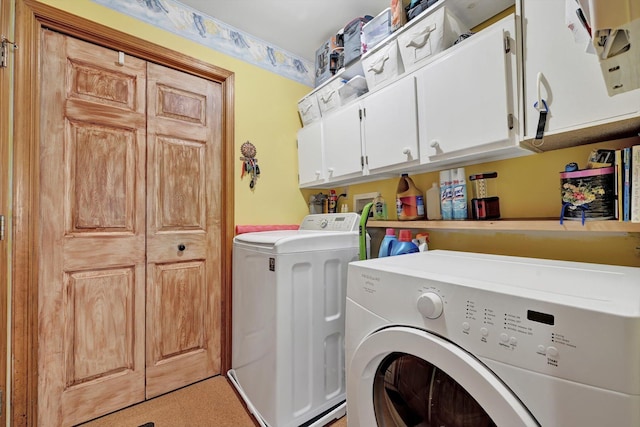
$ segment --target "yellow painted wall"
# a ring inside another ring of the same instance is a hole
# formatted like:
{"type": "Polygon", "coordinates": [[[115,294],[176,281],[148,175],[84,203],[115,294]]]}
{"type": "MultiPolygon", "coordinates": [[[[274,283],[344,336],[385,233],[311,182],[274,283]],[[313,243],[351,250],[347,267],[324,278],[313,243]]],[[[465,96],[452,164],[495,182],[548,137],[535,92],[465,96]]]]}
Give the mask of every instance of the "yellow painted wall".
{"type": "Polygon", "coordinates": [[[41,2],[73,14],[145,40],[155,43],[233,72],[235,76],[235,160],[235,223],[243,225],[250,224],[298,224],[309,209],[297,185],[297,163],[296,134],[301,125],[297,110],[297,103],[311,88],[258,67],[239,60],[87,0],[42,0],[41,2]],[[247,140],[256,146],[261,175],[254,190],[250,190],[248,178],[241,179],[240,145],[247,140]]]}
{"type": "MultiPolygon", "coordinates": [[[[248,140],[256,145],[261,174],[255,190],[250,191],[248,179],[240,180],[240,160],[235,164],[235,224],[298,224],[308,212],[308,196],[321,190],[300,190],[297,185],[297,166],[296,133],[300,126],[296,104],[311,88],[244,62],[86,0],[42,0],[42,2],[142,39],[148,40],[234,72],[236,77],[235,122],[235,150],[239,158],[239,145],[248,140]]],[[[549,233],[508,233],[439,231],[431,233],[431,248],[452,249],[636,266],[640,266],[640,233],[567,233],[560,235],[549,233]]],[[[514,159],[466,167],[467,174],[491,171],[498,171],[498,191],[502,218],[545,217],[560,217],[559,174],[566,163],[574,161],[584,165],[589,151],[598,146],[612,147],[617,143],[603,143],[594,145],[561,150],[514,159]]],[[[397,178],[347,187],[348,198],[339,202],[346,202],[352,209],[353,194],[375,192],[380,191],[389,204],[392,219],[397,178]]],[[[413,175],[416,184],[424,191],[439,180],[437,172],[413,175]]],[[[626,141],[628,145],[640,143],[637,139],[632,142],[626,141]]],[[[338,188],[339,194],[346,189],[338,188]]]]}

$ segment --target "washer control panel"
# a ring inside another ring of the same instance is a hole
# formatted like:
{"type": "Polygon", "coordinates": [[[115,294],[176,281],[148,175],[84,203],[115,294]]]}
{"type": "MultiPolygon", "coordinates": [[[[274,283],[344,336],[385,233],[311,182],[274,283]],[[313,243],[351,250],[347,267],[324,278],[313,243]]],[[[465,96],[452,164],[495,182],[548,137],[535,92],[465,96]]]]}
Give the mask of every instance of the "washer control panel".
{"type": "Polygon", "coordinates": [[[347,232],[348,231],[358,231],[360,216],[356,213],[349,213],[323,214],[315,214],[307,215],[303,220],[300,226],[300,230],[333,231],[347,232]]]}

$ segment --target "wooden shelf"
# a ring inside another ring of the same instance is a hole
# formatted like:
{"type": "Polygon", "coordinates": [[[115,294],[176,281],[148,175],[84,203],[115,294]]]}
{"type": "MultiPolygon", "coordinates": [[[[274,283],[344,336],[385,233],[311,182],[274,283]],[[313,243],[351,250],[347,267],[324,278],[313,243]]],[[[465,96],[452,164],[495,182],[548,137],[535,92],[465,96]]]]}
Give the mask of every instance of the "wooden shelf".
{"type": "Polygon", "coordinates": [[[446,230],[468,231],[472,230],[489,231],[529,231],[538,232],[542,231],[575,232],[640,233],[640,223],[623,222],[615,220],[591,221],[586,221],[583,226],[579,220],[565,220],[561,225],[558,218],[553,219],[549,218],[539,219],[531,218],[523,219],[505,219],[481,221],[471,220],[446,221],[442,220],[407,221],[382,221],[368,220],[367,227],[375,228],[390,228],[446,230]]]}

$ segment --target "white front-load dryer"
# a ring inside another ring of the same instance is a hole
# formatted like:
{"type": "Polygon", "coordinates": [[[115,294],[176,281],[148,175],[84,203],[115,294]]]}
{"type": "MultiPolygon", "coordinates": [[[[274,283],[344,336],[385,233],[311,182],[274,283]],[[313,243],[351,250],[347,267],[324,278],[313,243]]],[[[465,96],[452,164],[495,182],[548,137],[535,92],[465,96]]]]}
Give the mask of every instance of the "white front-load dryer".
{"type": "Polygon", "coordinates": [[[307,215],[298,230],[270,231],[241,234],[235,237],[233,246],[232,315],[232,368],[229,372],[229,377],[260,424],[271,427],[291,427],[304,425],[322,425],[345,414],[345,398],[344,341],[347,263],[359,259],[359,215],[354,213],[307,215]]]}
{"type": "Polygon", "coordinates": [[[536,426],[563,427],[639,426],[640,422],[640,268],[522,258],[447,251],[428,252],[354,262],[349,265],[346,330],[347,414],[349,427],[393,426],[502,427],[536,426]]]}

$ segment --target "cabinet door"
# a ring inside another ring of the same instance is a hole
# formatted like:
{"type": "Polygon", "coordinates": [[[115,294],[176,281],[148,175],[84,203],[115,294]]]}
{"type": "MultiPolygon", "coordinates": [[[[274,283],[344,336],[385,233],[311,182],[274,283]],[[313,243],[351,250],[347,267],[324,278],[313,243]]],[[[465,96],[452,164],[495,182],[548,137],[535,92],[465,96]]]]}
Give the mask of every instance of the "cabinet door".
{"type": "Polygon", "coordinates": [[[549,109],[545,131],[546,135],[613,121],[637,114],[640,107],[640,90],[632,91],[609,97],[596,54],[586,53],[587,41],[575,42],[572,32],[565,23],[565,2],[556,0],[522,0],[522,9],[524,42],[525,116],[525,130],[524,139],[535,138],[540,112],[534,107],[537,97],[539,81],[540,97],[546,101],[549,109]]]}
{"type": "Polygon", "coordinates": [[[325,151],[325,156],[326,176],[329,181],[351,177],[361,176],[363,171],[362,156],[361,133],[360,103],[352,103],[323,117],[323,139],[325,151]]]}
{"type": "Polygon", "coordinates": [[[364,132],[365,150],[369,171],[392,168],[399,165],[404,166],[413,163],[417,163],[419,158],[415,77],[409,76],[368,96],[364,102],[364,132]]]}
{"type": "Polygon", "coordinates": [[[302,187],[323,182],[324,178],[322,144],[322,122],[319,120],[304,126],[298,132],[298,167],[299,185],[302,187]]]}
{"type": "Polygon", "coordinates": [[[516,59],[515,44],[511,39],[511,48],[507,54],[505,47],[505,36],[515,37],[515,18],[511,15],[479,33],[463,41],[461,45],[452,47],[447,54],[432,62],[416,73],[418,88],[418,104],[421,162],[425,163],[469,156],[486,156],[488,152],[517,144],[518,135],[510,123],[510,115],[514,114],[515,96],[515,67],[511,65],[516,59]]]}

